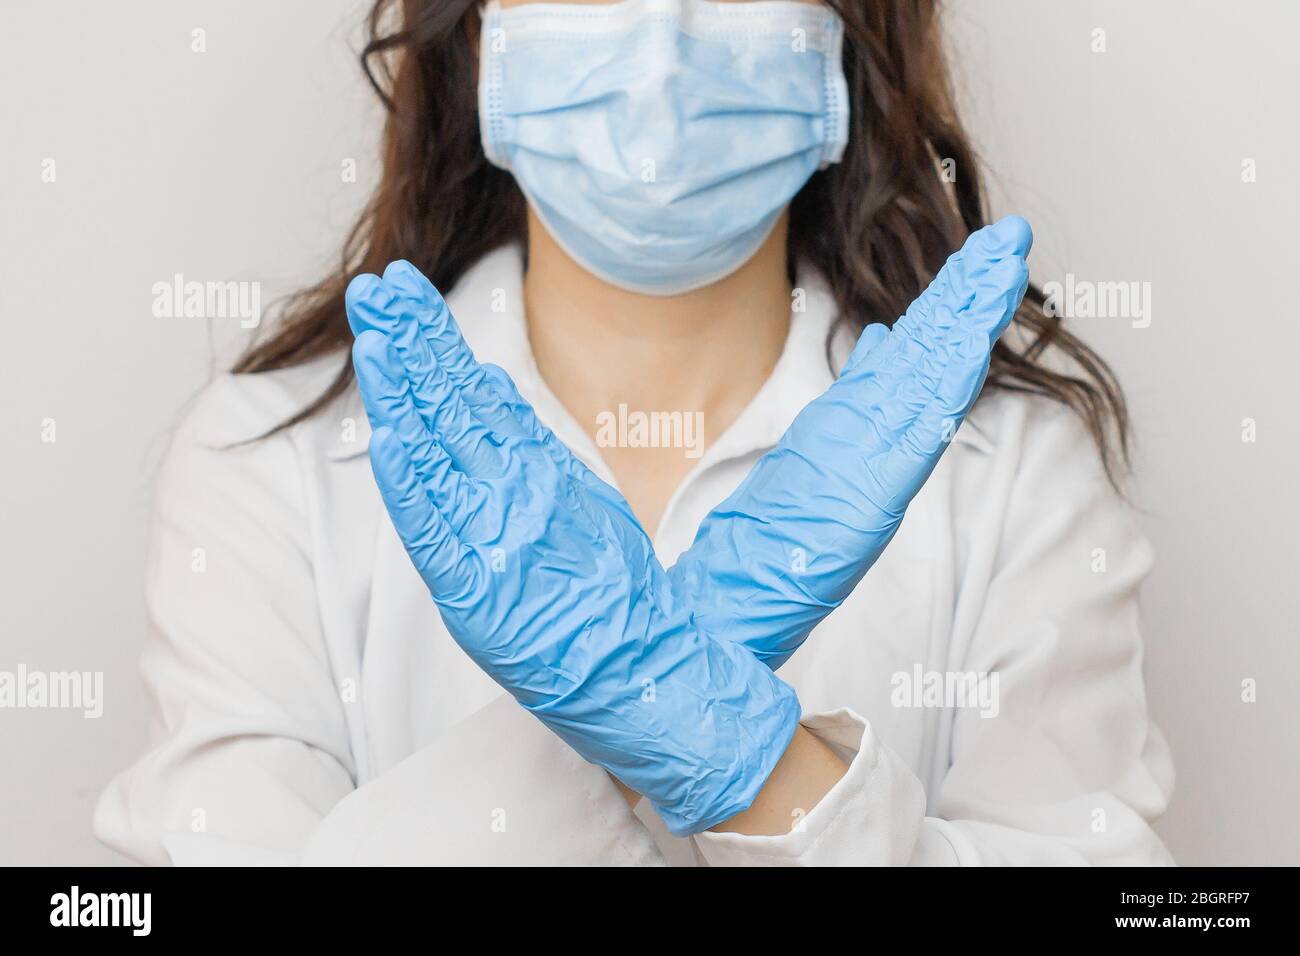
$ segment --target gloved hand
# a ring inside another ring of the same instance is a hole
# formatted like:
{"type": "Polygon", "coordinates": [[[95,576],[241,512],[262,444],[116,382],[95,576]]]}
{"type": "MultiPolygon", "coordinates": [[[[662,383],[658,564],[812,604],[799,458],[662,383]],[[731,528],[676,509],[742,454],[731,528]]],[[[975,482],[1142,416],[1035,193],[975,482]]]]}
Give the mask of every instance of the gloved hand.
{"type": "MultiPolygon", "coordinates": [[[[1023,218],[1010,217],[973,234],[890,330],[872,324],[862,334],[838,382],[801,412],[776,448],[763,457],[737,491],[706,517],[692,546],[669,572],[679,600],[694,607],[697,624],[713,638],[742,643],[774,668],[785,662],[816,624],[842,602],[888,544],[913,496],[927,479],[982,387],[993,343],[1009,323],[1025,291],[1032,233],[1023,218]]],[[[440,367],[476,413],[537,440],[561,469],[610,508],[627,512],[621,495],[593,475],[541,424],[507,379],[485,373],[474,360],[440,294],[412,265],[398,261],[384,273],[391,295],[364,314],[350,312],[354,328],[383,328],[395,337],[403,362],[418,378],[440,367]]]]}
{"type": "Polygon", "coordinates": [[[975,232],[888,333],[876,325],[865,330],[837,382],[801,412],[775,447],[761,458],[737,490],[705,517],[692,545],[671,570],[675,588],[694,603],[698,623],[711,637],[743,644],[776,669],[787,660],[822,619],[841,604],[881,554],[900,525],[906,509],[933,470],[978,395],[987,374],[992,346],[1011,320],[1028,286],[1027,256],[1033,238],[1027,222],[1017,216],[975,232]]]}
{"type": "MultiPolygon", "coordinates": [[[[392,291],[375,276],[362,276],[348,288],[348,310],[359,333],[353,353],[358,382],[373,428],[370,455],[375,478],[394,526],[435,601],[450,634],[475,663],[586,759],[603,767],[651,801],[672,833],[683,835],[706,829],[748,808],[789,744],[801,712],[794,692],[740,645],[711,641],[694,626],[688,608],[679,604],[645,534],[618,493],[591,494],[504,405],[481,417],[468,408],[461,392],[437,366],[425,364],[414,381],[393,343],[363,320],[390,307],[392,291]]],[[[491,388],[514,386],[494,368],[491,388]]]]}
{"type": "Polygon", "coordinates": [[[482,365],[474,358],[441,294],[421,272],[403,259],[389,264],[380,280],[360,275],[348,289],[347,306],[348,320],[355,336],[372,329],[389,336],[413,384],[417,401],[430,380],[448,379],[460,393],[463,401],[485,425],[502,434],[539,441],[561,470],[610,507],[632,514],[624,497],[588,469],[548,428],[541,424],[502,369],[482,365]]]}

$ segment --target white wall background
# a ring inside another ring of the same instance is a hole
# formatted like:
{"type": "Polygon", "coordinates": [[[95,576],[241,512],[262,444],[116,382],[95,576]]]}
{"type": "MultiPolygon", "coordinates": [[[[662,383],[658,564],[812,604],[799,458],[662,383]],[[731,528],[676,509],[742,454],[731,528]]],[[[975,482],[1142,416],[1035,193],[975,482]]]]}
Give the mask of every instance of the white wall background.
{"type": "MultiPolygon", "coordinates": [[[[101,786],[142,748],[146,709],[133,662],[142,636],[143,535],[161,436],[190,396],[248,335],[236,323],[153,317],[151,286],[178,273],[201,280],[261,280],[265,300],[313,277],[327,266],[373,181],[378,113],[354,65],[363,0],[151,0],[129,4],[8,0],[0,7],[0,307],[5,320],[0,397],[3,497],[0,539],[0,667],[104,672],[105,716],[87,721],[76,712],[0,710],[0,863],[114,863],[89,832],[90,809],[101,786]],[[341,163],[357,160],[358,183],[341,182],[341,163]],[[41,442],[41,422],[56,419],[57,442],[41,442]],[[206,30],[206,53],[191,52],[195,28],[206,30]],[[55,182],[42,182],[44,160],[55,160],[55,182]]],[[[1297,654],[1300,620],[1294,541],[1300,522],[1296,491],[1298,308],[1285,294],[1300,259],[1300,126],[1295,103],[1300,6],[1289,2],[950,0],[950,31],[967,121],[994,176],[995,211],[1021,211],[1036,225],[1035,277],[1152,283],[1151,326],[1139,330],[1125,320],[1079,320],[1076,328],[1114,364],[1129,392],[1140,440],[1138,495],[1160,558],[1145,599],[1149,634],[1148,679],[1155,712],[1173,747],[1180,777],[1175,802],[1158,828],[1182,863],[1300,863],[1297,654]],[[1258,702],[1242,703],[1241,682],[1258,681],[1258,702]],[[1242,183],[1243,159],[1256,160],[1258,181],[1242,183]],[[1244,418],[1257,421],[1257,442],[1241,441],[1244,418]],[[1092,52],[1095,28],[1106,30],[1106,52],[1092,52]]]]}

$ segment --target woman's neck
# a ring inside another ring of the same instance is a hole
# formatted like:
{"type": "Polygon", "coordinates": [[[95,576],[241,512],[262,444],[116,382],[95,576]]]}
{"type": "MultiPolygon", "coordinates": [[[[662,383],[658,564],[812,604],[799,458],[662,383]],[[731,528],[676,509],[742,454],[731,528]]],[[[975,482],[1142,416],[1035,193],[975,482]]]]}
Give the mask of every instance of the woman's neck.
{"type": "Polygon", "coordinates": [[[540,373],[559,400],[596,441],[642,522],[652,534],[664,505],[703,449],[615,447],[602,439],[601,424],[625,405],[628,412],[682,413],[703,424],[703,445],[712,441],[730,425],[769,376],[784,346],[790,320],[791,287],[786,272],[787,219],[783,215],[758,253],[736,272],[707,288],[672,297],[647,296],[613,287],[581,268],[558,247],[529,210],[529,264],[524,280],[525,307],[531,343],[540,373]]]}

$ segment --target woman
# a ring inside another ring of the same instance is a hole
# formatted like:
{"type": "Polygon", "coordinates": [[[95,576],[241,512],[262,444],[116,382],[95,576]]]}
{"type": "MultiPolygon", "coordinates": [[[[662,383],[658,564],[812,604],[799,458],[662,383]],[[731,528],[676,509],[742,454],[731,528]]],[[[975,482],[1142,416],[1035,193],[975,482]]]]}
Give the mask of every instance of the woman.
{"type": "Polygon", "coordinates": [[[1104,364],[1021,293],[1028,232],[1014,221],[974,233],[984,214],[970,154],[950,106],[932,2],[705,3],[700,0],[631,0],[621,5],[379,1],[370,16],[372,80],[389,107],[384,178],[335,275],[297,300],[279,331],[208,389],[177,434],[161,482],[148,593],[153,629],[143,665],[159,705],[154,750],[104,794],[95,825],[105,841],[146,862],[1029,863],[1168,863],[1149,823],[1167,803],[1173,775],[1162,740],[1145,713],[1135,592],[1151,557],[1115,487],[1126,431],[1122,400],[1104,364]],[[983,379],[990,346],[1014,314],[1015,330],[993,348],[988,387],[957,431],[983,379]]]}

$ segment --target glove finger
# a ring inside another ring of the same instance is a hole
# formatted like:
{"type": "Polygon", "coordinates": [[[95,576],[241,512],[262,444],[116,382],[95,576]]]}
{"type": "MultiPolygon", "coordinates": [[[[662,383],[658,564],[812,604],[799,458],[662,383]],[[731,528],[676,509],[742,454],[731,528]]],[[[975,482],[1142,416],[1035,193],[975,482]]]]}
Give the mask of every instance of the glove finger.
{"type": "Polygon", "coordinates": [[[351,330],[356,337],[368,330],[378,331],[386,335],[396,335],[397,328],[396,295],[381,278],[369,272],[352,277],[345,292],[345,309],[351,330]]]}
{"type": "MultiPolygon", "coordinates": [[[[866,419],[875,431],[878,443],[892,444],[906,429],[928,402],[942,375],[948,360],[948,341],[952,331],[959,323],[958,315],[969,295],[964,282],[945,281],[942,290],[928,307],[929,317],[920,330],[920,338],[913,337],[907,346],[908,359],[894,358],[878,371],[867,367],[872,364],[870,358],[860,370],[860,384],[854,384],[857,404],[866,411],[866,419]]],[[[889,335],[906,339],[907,335],[896,328],[889,335]]]]}
{"type": "MultiPolygon", "coordinates": [[[[902,439],[937,394],[949,369],[966,361],[963,357],[969,348],[972,334],[982,335],[987,345],[980,360],[987,366],[993,342],[1011,320],[1029,279],[1024,258],[1013,252],[1003,258],[985,259],[987,255],[1002,256],[1004,246],[990,246],[986,236],[982,245],[969,251],[964,260],[973,267],[967,277],[956,277],[934,305],[927,333],[938,337],[935,344],[926,343],[926,354],[910,368],[906,377],[888,384],[893,396],[878,402],[878,433],[902,439]]],[[[870,391],[864,393],[864,400],[870,400],[870,391]]]]}
{"type": "Polygon", "coordinates": [[[424,485],[420,481],[401,441],[391,428],[383,425],[371,434],[369,454],[377,485],[394,526],[410,557],[437,602],[451,604],[463,601],[477,591],[478,570],[472,553],[460,543],[424,485]]]}
{"type": "Polygon", "coordinates": [[[1011,321],[1028,285],[1028,269],[1024,257],[1033,240],[1027,223],[1015,216],[998,223],[1003,230],[984,246],[987,254],[998,257],[977,269],[973,301],[964,310],[963,322],[954,326],[954,340],[945,350],[947,363],[930,400],[876,469],[880,479],[904,490],[911,489],[907,497],[919,490],[976,400],[988,374],[993,343],[1011,321]]]}
{"type": "MultiPolygon", "coordinates": [[[[986,365],[994,341],[1011,320],[1027,285],[1027,265],[1017,254],[977,266],[970,291],[962,289],[959,295],[945,294],[935,308],[935,331],[944,336],[943,342],[915,366],[910,377],[898,392],[900,406],[919,414],[938,392],[948,369],[966,363],[972,335],[982,335],[986,345],[979,359],[986,365]]],[[[910,421],[901,421],[902,427],[910,427],[910,421]]],[[[979,261],[972,255],[967,261],[979,261]]]]}
{"type": "Polygon", "coordinates": [[[384,274],[384,281],[398,296],[397,308],[409,323],[408,332],[418,341],[398,343],[400,353],[415,377],[425,375],[429,365],[436,365],[461,392],[461,398],[475,416],[492,431],[511,437],[529,437],[529,433],[502,403],[502,397],[493,387],[462,335],[446,302],[429,280],[409,262],[399,260],[390,264],[384,274]]]}
{"type": "Polygon", "coordinates": [[[433,436],[414,406],[409,382],[392,343],[378,331],[366,330],[354,341],[353,360],[362,397],[373,429],[388,427],[396,433],[422,482],[429,486],[441,489],[444,507],[454,532],[459,534],[470,518],[480,497],[472,481],[455,468],[454,462],[433,436]]]}
{"type": "Polygon", "coordinates": [[[963,285],[970,294],[985,281],[989,272],[1008,259],[1024,262],[1032,245],[1032,232],[1027,222],[1020,216],[1007,216],[995,223],[984,227],[972,234],[963,246],[959,262],[953,264],[949,277],[950,283],[963,285]]]}
{"type": "Polygon", "coordinates": [[[943,339],[935,325],[935,307],[954,286],[962,284],[966,276],[964,257],[972,240],[968,239],[966,246],[951,255],[927,287],[908,307],[905,313],[892,325],[890,338],[880,347],[865,349],[860,355],[856,348],[842,375],[852,372],[861,377],[869,376],[878,382],[882,394],[892,394],[897,387],[896,383],[910,374],[915,365],[924,359],[936,343],[943,339]]]}
{"type": "MultiPolygon", "coordinates": [[[[354,278],[349,285],[345,298],[349,323],[356,336],[370,330],[384,334],[396,348],[410,380],[415,385],[414,402],[422,414],[431,413],[431,396],[442,394],[444,388],[438,383],[444,378],[457,382],[432,350],[421,325],[430,309],[423,298],[417,300],[390,281],[365,273],[354,278]]],[[[451,326],[452,334],[459,341],[459,335],[441,298],[427,281],[408,263],[399,261],[390,265],[384,276],[392,275],[410,286],[417,277],[436,297],[451,326]]],[[[474,370],[478,367],[462,341],[461,346],[474,370]]],[[[491,412],[493,404],[480,399],[476,404],[491,412]]],[[[503,415],[496,424],[510,425],[503,415]]],[[[481,382],[481,369],[472,378],[481,382]]],[[[496,463],[490,454],[484,464],[496,463]]],[[[459,380],[465,381],[464,363],[459,380]]],[[[465,448],[464,454],[472,456],[473,452],[465,448]]]]}
{"type": "Polygon", "coordinates": [[[889,339],[889,329],[886,325],[879,323],[873,323],[866,326],[860,335],[852,352],[840,372],[841,377],[858,365],[872,352],[889,339]]]}
{"type": "MultiPolygon", "coordinates": [[[[383,279],[409,304],[420,334],[438,363],[453,382],[462,388],[473,391],[481,387],[483,371],[463,337],[449,307],[441,294],[425,275],[406,260],[398,260],[387,266],[383,279]]],[[[476,394],[468,398],[477,399],[476,394]]]]}
{"type": "Polygon", "coordinates": [[[949,339],[959,343],[965,338],[967,329],[989,317],[1001,321],[1001,329],[1010,321],[1016,309],[997,308],[999,302],[1005,302],[1017,284],[1027,284],[1027,270],[1022,277],[1017,272],[1025,269],[1024,258],[1033,239],[1027,221],[1017,216],[1009,216],[970,235],[959,252],[950,257],[940,275],[894,328],[914,341],[913,348],[921,350],[914,361],[899,368],[882,382],[886,389],[898,395],[901,381],[909,383],[900,387],[913,407],[923,394],[933,391],[948,363],[949,339]],[[990,297],[989,290],[998,290],[999,296],[990,297]]]}
{"type": "Polygon", "coordinates": [[[968,332],[980,331],[986,336],[990,349],[1009,325],[1021,303],[1028,287],[1029,276],[1027,263],[1020,256],[1012,256],[995,263],[980,280],[975,301],[971,309],[971,315],[965,325],[968,332]]]}
{"type": "Polygon", "coordinates": [[[499,396],[502,403],[517,420],[525,434],[539,442],[553,461],[561,471],[612,507],[623,513],[625,519],[641,527],[625,497],[589,469],[571,450],[566,444],[538,419],[530,403],[525,400],[508,374],[499,366],[489,363],[483,366],[485,385],[499,396]]]}
{"type": "Polygon", "coordinates": [[[1033,236],[1029,223],[1020,216],[1005,216],[994,224],[985,226],[969,235],[961,249],[950,257],[929,287],[894,325],[913,337],[921,337],[926,324],[932,318],[933,306],[948,286],[955,284],[973,285],[994,263],[1006,258],[1026,258],[1032,246],[1033,236]]]}
{"type": "Polygon", "coordinates": [[[349,285],[346,297],[349,322],[353,332],[358,338],[368,331],[383,334],[396,350],[412,381],[419,382],[429,379],[439,364],[424,337],[416,314],[417,304],[401,293],[388,281],[372,275],[362,275],[353,279],[349,285]]]}
{"type": "Polygon", "coordinates": [[[486,426],[467,405],[460,390],[449,378],[440,366],[435,365],[415,370],[408,365],[403,366],[409,384],[412,401],[417,411],[437,440],[450,455],[457,468],[472,478],[497,477],[506,463],[501,448],[505,438],[486,426]]]}
{"type": "Polygon", "coordinates": [[[522,436],[538,441],[561,469],[578,478],[586,468],[562,441],[558,439],[550,429],[541,423],[531,405],[524,399],[510,376],[499,366],[490,363],[483,366],[484,383],[493,393],[502,410],[512,418],[522,436]]]}
{"type": "Polygon", "coordinates": [[[988,338],[984,331],[974,331],[954,351],[954,360],[947,369],[933,398],[904,434],[872,467],[882,486],[896,490],[896,499],[905,508],[930,475],[972,406],[986,379],[989,366],[988,338]]]}

